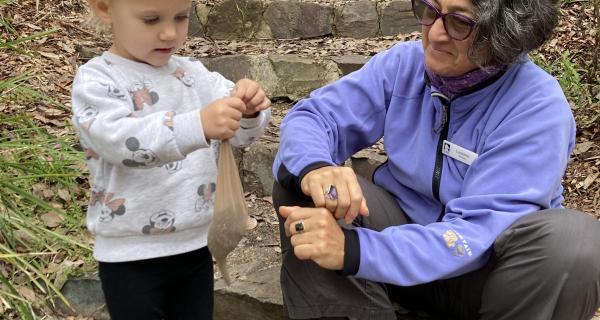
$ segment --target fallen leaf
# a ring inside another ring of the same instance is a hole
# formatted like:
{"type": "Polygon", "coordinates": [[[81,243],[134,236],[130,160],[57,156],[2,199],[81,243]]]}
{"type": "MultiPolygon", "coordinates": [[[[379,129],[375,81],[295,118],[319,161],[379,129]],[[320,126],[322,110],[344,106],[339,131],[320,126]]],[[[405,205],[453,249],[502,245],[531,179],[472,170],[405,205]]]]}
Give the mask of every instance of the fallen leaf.
{"type": "Polygon", "coordinates": [[[247,224],[247,230],[253,230],[258,224],[258,220],[252,217],[248,217],[247,224]]]}
{"type": "Polygon", "coordinates": [[[19,286],[18,285],[17,290],[22,297],[29,301],[34,301],[36,300],[36,296],[35,292],[31,289],[27,287],[23,286],[19,286]]]}
{"type": "Polygon", "coordinates": [[[596,179],[600,174],[600,172],[596,172],[595,174],[590,175],[583,181],[582,185],[583,189],[587,189],[596,179]]]}
{"type": "Polygon", "coordinates": [[[72,200],[69,192],[67,189],[59,189],[58,192],[58,196],[62,199],[66,201],[72,200]]]}
{"type": "Polygon", "coordinates": [[[62,264],[68,267],[78,267],[84,264],[84,261],[80,259],[75,261],[64,260],[62,264]]]}
{"type": "Polygon", "coordinates": [[[25,25],[29,27],[34,30],[42,30],[42,28],[38,26],[34,25],[30,23],[22,23],[25,25]]]}
{"type": "Polygon", "coordinates": [[[61,57],[59,55],[49,52],[39,51],[40,55],[41,55],[48,58],[59,61],[61,60],[61,57]]]}
{"type": "Polygon", "coordinates": [[[270,202],[268,203],[273,204],[273,201],[272,196],[268,196],[261,198],[265,201],[270,202]]]}
{"type": "Polygon", "coordinates": [[[59,226],[62,221],[64,220],[64,218],[54,212],[49,212],[41,216],[41,219],[47,227],[53,228],[59,226]]]}
{"type": "Polygon", "coordinates": [[[585,141],[587,142],[577,143],[575,146],[573,150],[573,154],[576,155],[583,153],[589,150],[594,144],[594,143],[590,141],[585,141]]]}

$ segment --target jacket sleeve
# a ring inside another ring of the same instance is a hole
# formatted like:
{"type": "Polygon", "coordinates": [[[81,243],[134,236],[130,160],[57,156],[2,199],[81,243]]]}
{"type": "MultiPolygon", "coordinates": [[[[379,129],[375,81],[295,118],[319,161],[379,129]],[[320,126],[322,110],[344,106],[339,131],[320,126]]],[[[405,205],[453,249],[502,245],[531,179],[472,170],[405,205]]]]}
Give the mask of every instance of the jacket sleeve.
{"type": "MultiPolygon", "coordinates": [[[[361,228],[356,229],[359,236],[360,267],[355,276],[371,280],[408,286],[460,275],[479,268],[488,261],[494,242],[498,236],[520,217],[542,209],[560,207],[562,188],[561,183],[575,139],[575,124],[567,102],[558,84],[547,88],[532,88],[529,93],[514,89],[512,96],[522,94],[515,106],[496,124],[487,127],[486,137],[480,151],[479,156],[465,174],[459,197],[449,200],[446,204],[445,216],[442,221],[424,226],[413,224],[391,227],[379,232],[361,228]],[[535,94],[535,89],[544,94],[535,94]]],[[[355,270],[350,265],[344,270],[355,270]]]]}
{"type": "Polygon", "coordinates": [[[382,137],[386,111],[395,82],[395,72],[398,68],[398,59],[387,50],[373,57],[361,69],[341,78],[337,81],[312,92],[308,98],[298,102],[285,118],[280,127],[280,147],[273,166],[273,172],[276,179],[285,188],[297,190],[301,177],[311,169],[329,165],[340,165],[354,153],[375,143],[382,137]]]}
{"type": "Polygon", "coordinates": [[[86,151],[96,155],[109,163],[134,168],[151,168],[182,159],[188,154],[196,149],[209,146],[204,136],[202,128],[198,109],[179,114],[169,111],[152,113],[145,116],[140,116],[135,113],[131,99],[126,89],[121,87],[107,74],[98,68],[84,66],[78,73],[73,84],[72,102],[73,114],[72,122],[86,151]]]}

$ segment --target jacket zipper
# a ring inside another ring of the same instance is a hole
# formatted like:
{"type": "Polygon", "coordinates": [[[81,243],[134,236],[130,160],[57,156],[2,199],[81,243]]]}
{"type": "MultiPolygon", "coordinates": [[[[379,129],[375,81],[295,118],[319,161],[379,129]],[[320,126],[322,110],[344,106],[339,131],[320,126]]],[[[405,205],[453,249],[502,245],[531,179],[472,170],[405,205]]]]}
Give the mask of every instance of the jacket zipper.
{"type": "Polygon", "coordinates": [[[439,201],[442,206],[441,211],[436,221],[439,222],[441,221],[444,215],[445,211],[445,205],[441,202],[439,193],[440,191],[440,183],[442,174],[443,164],[443,156],[442,149],[444,140],[447,140],[449,128],[450,114],[450,104],[447,97],[439,93],[435,93],[431,96],[438,96],[442,103],[442,120],[440,137],[437,144],[437,148],[435,166],[433,174],[432,183],[432,190],[434,198],[439,201]]]}

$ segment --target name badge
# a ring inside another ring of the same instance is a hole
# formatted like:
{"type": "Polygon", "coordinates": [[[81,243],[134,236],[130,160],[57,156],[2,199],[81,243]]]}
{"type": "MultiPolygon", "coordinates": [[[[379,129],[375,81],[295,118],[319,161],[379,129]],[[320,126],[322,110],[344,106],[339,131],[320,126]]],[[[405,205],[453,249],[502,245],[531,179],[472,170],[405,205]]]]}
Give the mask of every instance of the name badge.
{"type": "Polygon", "coordinates": [[[442,153],[454,159],[462,162],[470,166],[474,160],[478,158],[478,154],[464,148],[451,142],[444,140],[442,147],[442,153]]]}

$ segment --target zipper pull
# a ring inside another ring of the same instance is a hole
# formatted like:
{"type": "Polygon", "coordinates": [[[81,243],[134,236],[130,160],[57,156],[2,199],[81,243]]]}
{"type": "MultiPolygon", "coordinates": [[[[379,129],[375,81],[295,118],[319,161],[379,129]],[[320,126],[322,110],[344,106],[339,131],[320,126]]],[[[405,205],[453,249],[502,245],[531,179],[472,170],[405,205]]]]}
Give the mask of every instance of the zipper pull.
{"type": "Polygon", "coordinates": [[[448,119],[448,104],[449,100],[446,96],[442,94],[437,92],[434,92],[430,95],[433,97],[437,97],[440,99],[442,107],[441,112],[441,118],[440,125],[434,128],[433,132],[436,134],[440,133],[440,131],[444,128],[447,123],[448,119]]]}
{"type": "Polygon", "coordinates": [[[438,126],[435,127],[433,131],[435,134],[439,134],[443,128],[444,128],[447,123],[448,115],[448,107],[444,102],[442,105],[441,115],[440,113],[441,118],[438,126]]]}

